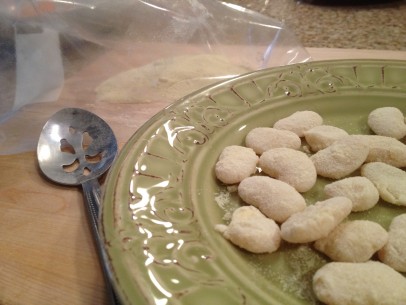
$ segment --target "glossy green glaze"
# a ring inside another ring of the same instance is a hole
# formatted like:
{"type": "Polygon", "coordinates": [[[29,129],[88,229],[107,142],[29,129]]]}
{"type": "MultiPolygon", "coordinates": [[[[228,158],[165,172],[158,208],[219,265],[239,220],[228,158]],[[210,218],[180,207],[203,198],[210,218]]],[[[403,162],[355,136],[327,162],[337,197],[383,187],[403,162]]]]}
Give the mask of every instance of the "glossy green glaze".
{"type": "MultiPolygon", "coordinates": [[[[312,274],[328,260],[313,250],[309,245],[283,245],[277,253],[262,255],[250,254],[233,246],[213,229],[216,224],[227,222],[232,211],[241,204],[237,196],[231,193],[214,178],[213,167],[222,149],[231,144],[244,144],[245,135],[250,129],[260,126],[272,126],[275,121],[299,110],[314,110],[323,116],[324,123],[341,127],[351,134],[370,134],[366,124],[368,113],[377,107],[394,105],[406,113],[406,61],[354,61],[315,62],[270,69],[248,74],[202,90],[186,97],[161,112],[138,130],[124,147],[110,172],[107,180],[102,211],[101,226],[114,283],[125,304],[147,305],[268,304],[317,304],[311,289],[312,274]]],[[[372,219],[387,227],[392,217],[406,210],[381,202],[375,208],[366,212],[351,214],[351,218],[372,219]]],[[[323,197],[322,190],[328,179],[319,179],[315,187],[303,195],[309,205],[323,197]]]]}

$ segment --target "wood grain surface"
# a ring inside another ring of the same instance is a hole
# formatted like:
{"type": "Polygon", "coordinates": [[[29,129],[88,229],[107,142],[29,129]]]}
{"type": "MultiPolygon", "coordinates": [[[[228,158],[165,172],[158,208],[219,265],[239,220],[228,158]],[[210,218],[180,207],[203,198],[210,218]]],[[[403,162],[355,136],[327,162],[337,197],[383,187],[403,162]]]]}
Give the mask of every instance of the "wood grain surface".
{"type": "MultiPolygon", "coordinates": [[[[60,186],[50,182],[41,175],[37,164],[35,150],[18,154],[0,156],[0,305],[7,305],[103,305],[107,304],[104,288],[104,284],[95,248],[87,222],[82,195],[80,188],[60,186]]],[[[163,100],[152,103],[136,105],[130,109],[125,105],[117,104],[83,104],[83,108],[96,112],[110,124],[116,134],[121,147],[136,130],[140,126],[169,103],[163,100]]],[[[308,49],[314,60],[353,58],[406,59],[406,52],[327,49],[308,49]]],[[[95,98],[89,90],[89,84],[82,79],[74,78],[70,82],[83,82],[83,92],[79,92],[85,98],[95,98]]],[[[45,122],[44,113],[40,107],[33,111],[26,111],[24,115],[31,118],[39,117],[45,122]]],[[[78,92],[68,92],[69,84],[64,90],[64,99],[78,92]]],[[[98,73],[93,66],[88,73],[98,73]]],[[[47,105],[47,111],[53,112],[52,106],[47,105]]],[[[16,131],[16,141],[18,141],[18,132],[16,131]]]]}

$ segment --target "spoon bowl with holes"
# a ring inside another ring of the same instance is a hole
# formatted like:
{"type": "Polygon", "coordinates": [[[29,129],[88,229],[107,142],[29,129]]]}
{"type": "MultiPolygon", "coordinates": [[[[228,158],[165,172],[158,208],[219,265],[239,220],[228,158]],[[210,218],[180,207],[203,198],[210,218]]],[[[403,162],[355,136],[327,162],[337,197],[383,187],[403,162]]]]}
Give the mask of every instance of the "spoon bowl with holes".
{"type": "Polygon", "coordinates": [[[105,261],[105,255],[98,229],[98,223],[100,200],[100,187],[98,179],[102,174],[106,172],[113,162],[118,152],[117,142],[113,132],[106,122],[96,115],[88,111],[77,108],[65,108],[55,113],[44,126],[39,139],[37,149],[37,156],[40,169],[45,176],[54,182],[66,185],[81,185],[83,190],[84,198],[86,205],[89,223],[97,248],[106,283],[108,297],[111,304],[119,304],[110,282],[108,271],[105,261]]]}

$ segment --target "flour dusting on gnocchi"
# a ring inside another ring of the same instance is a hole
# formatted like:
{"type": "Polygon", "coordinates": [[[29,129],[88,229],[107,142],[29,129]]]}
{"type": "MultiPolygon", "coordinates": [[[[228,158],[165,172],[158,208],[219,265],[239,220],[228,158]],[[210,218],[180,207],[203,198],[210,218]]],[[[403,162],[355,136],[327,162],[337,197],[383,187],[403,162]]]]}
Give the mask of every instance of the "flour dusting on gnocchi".
{"type": "Polygon", "coordinates": [[[400,272],[406,272],[406,213],[397,216],[393,219],[390,225],[389,230],[389,240],[385,245],[378,253],[380,260],[394,269],[400,272]]]}
{"type": "Polygon", "coordinates": [[[313,152],[316,152],[323,149],[328,147],[336,141],[344,137],[348,136],[348,133],[344,130],[340,128],[334,126],[328,125],[320,125],[312,128],[304,132],[305,139],[313,152]]]}
{"type": "Polygon", "coordinates": [[[216,230],[223,234],[224,237],[236,245],[253,253],[271,253],[277,250],[279,247],[281,239],[279,226],[271,219],[264,216],[259,210],[252,206],[243,206],[235,210],[232,216],[232,220],[228,226],[222,225],[217,225],[216,230]]]}
{"type": "Polygon", "coordinates": [[[279,130],[274,128],[264,127],[253,128],[246,136],[245,141],[247,147],[251,148],[259,155],[268,150],[274,148],[285,147],[295,149],[299,149],[301,144],[300,138],[294,133],[290,131],[286,130],[279,130]]]}
{"type": "Polygon", "coordinates": [[[256,170],[256,166],[258,159],[257,155],[255,153],[252,149],[240,146],[234,145],[225,148],[220,155],[219,159],[215,166],[215,172],[218,179],[224,183],[229,184],[233,184],[241,182],[244,178],[248,177],[253,174],[256,170]]]}
{"type": "Polygon", "coordinates": [[[317,240],[314,245],[315,248],[330,257],[333,261],[346,262],[366,262],[379,250],[388,242],[388,232],[380,225],[372,221],[362,220],[355,220],[341,223],[329,234],[324,238],[317,240]]]}
{"type": "Polygon", "coordinates": [[[284,222],[281,226],[281,235],[284,240],[293,243],[306,243],[315,241],[326,236],[342,221],[350,214],[352,206],[352,201],[345,197],[334,197],[324,201],[320,201],[312,205],[307,206],[302,212],[295,213],[284,222]]]}
{"type": "Polygon", "coordinates": [[[344,129],[323,123],[323,118],[316,112],[308,110],[296,112],[275,122],[272,127],[258,127],[248,131],[245,138],[245,146],[230,146],[225,148],[220,155],[215,167],[216,178],[229,190],[233,189],[241,200],[225,212],[227,217],[222,220],[229,224],[218,224],[214,227],[226,239],[238,247],[257,254],[273,253],[290,244],[318,252],[321,256],[330,261],[312,274],[311,286],[318,300],[331,305],[406,305],[406,279],[398,272],[406,272],[406,213],[393,218],[388,231],[380,224],[371,220],[351,220],[348,215],[362,215],[385,201],[401,207],[406,205],[406,173],[402,168],[406,168],[406,145],[400,141],[406,134],[406,128],[403,113],[395,107],[382,107],[369,112],[367,125],[374,134],[350,134],[344,129]],[[309,193],[317,195],[316,200],[306,201],[309,193]],[[325,186],[321,191],[318,187],[318,183],[325,186]]]}
{"type": "Polygon", "coordinates": [[[353,177],[350,177],[336,181],[326,185],[324,189],[325,194],[329,197],[342,196],[349,198],[352,202],[353,205],[352,210],[354,212],[365,211],[374,207],[378,203],[379,199],[379,192],[371,181],[364,177],[357,176],[353,177]]]}
{"type": "Polygon", "coordinates": [[[258,163],[263,172],[272,177],[285,182],[294,187],[299,192],[305,192],[311,189],[314,185],[316,183],[317,175],[316,169],[313,163],[307,155],[300,151],[288,148],[276,148],[264,152],[261,156],[258,163]]]}
{"type": "Polygon", "coordinates": [[[406,129],[405,118],[402,112],[398,108],[394,107],[382,107],[374,110],[369,114],[368,119],[368,126],[378,135],[391,137],[396,139],[400,139],[406,136],[406,129]]]}
{"type": "Polygon", "coordinates": [[[303,137],[305,132],[312,128],[323,124],[323,119],[317,112],[311,111],[305,110],[307,111],[298,111],[287,117],[281,119],[276,122],[273,127],[277,129],[286,130],[293,132],[299,136],[299,137],[303,137]]]}
{"type": "Polygon", "coordinates": [[[292,186],[282,181],[265,176],[253,176],[243,180],[238,187],[238,194],[245,202],[256,207],[264,214],[277,222],[283,222],[293,214],[303,210],[306,206],[306,202],[302,195],[295,190],[292,186]]]}
{"type": "Polygon", "coordinates": [[[313,280],[313,289],[318,299],[326,304],[333,305],[401,305],[406,304],[406,279],[402,275],[386,265],[379,262],[369,261],[364,263],[331,262],[320,268],[315,274],[313,280]]]}

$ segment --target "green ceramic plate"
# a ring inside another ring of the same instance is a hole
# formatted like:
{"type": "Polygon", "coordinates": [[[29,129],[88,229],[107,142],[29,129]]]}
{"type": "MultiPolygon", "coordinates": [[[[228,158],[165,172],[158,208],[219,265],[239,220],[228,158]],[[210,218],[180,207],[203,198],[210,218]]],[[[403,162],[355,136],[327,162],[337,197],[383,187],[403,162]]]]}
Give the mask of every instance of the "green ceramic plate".
{"type": "MultiPolygon", "coordinates": [[[[299,110],[313,110],[322,115],[326,124],[338,126],[353,134],[370,132],[366,124],[368,113],[379,106],[396,106],[406,113],[406,61],[360,61],[315,62],[282,67],[252,73],[202,90],[186,97],[158,114],[136,132],[123,149],[107,178],[101,224],[108,257],[114,282],[124,304],[141,305],[159,305],[180,304],[184,305],[285,304],[317,304],[311,289],[312,274],[328,260],[307,245],[283,245],[277,253],[264,255],[250,254],[230,244],[213,229],[216,224],[227,223],[231,212],[242,203],[214,178],[213,167],[222,149],[231,144],[244,144],[244,137],[250,129],[260,126],[272,126],[275,121],[299,110]]],[[[370,211],[352,215],[353,218],[372,219],[387,227],[392,218],[406,210],[381,202],[370,211]]],[[[320,179],[316,186],[304,195],[309,204],[322,197],[322,188],[326,181],[320,179]]]]}

